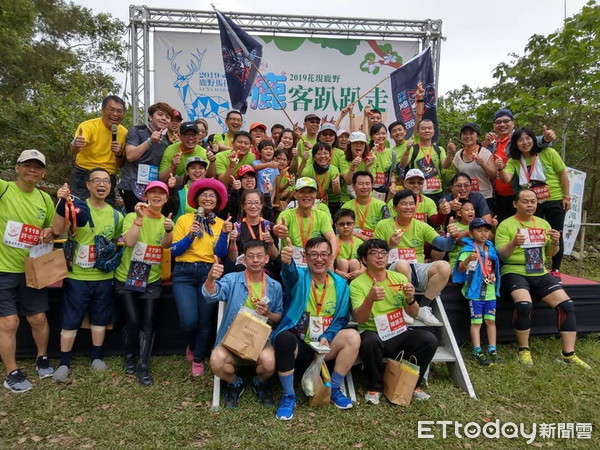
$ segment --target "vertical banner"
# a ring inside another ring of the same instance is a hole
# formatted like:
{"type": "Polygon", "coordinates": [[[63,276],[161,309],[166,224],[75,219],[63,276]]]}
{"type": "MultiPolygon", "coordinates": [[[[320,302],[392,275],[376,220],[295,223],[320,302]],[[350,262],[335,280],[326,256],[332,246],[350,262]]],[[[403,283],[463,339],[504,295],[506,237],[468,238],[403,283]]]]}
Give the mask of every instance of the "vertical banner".
{"type": "Polygon", "coordinates": [[[228,17],[215,9],[219,25],[222,51],[223,62],[232,108],[238,110],[245,115],[247,108],[247,99],[257,75],[257,70],[261,63],[262,53],[262,45],[238,26],[228,17]]]}
{"type": "Polygon", "coordinates": [[[435,129],[435,134],[433,140],[435,143],[438,137],[437,114],[437,107],[433,63],[431,53],[431,48],[429,47],[406,63],[403,66],[391,73],[390,77],[393,103],[396,119],[405,123],[407,132],[407,138],[411,137],[414,131],[415,119],[414,103],[417,84],[421,82],[425,90],[425,95],[424,99],[425,105],[423,119],[429,119],[434,123],[435,129]]]}
{"type": "Polygon", "coordinates": [[[571,200],[571,207],[566,214],[563,229],[564,251],[564,255],[570,255],[572,251],[581,226],[581,221],[586,173],[569,167],[567,167],[567,172],[569,180],[571,200]]]}

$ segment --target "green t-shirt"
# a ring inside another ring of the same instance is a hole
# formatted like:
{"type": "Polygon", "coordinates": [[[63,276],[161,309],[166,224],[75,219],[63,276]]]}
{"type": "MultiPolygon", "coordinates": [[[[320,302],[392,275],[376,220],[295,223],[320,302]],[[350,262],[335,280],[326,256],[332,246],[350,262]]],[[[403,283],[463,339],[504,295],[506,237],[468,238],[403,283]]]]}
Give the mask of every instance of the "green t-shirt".
{"type": "MultiPolygon", "coordinates": [[[[403,274],[392,271],[387,271],[387,278],[383,281],[377,282],[376,285],[384,288],[385,296],[383,300],[373,302],[373,306],[371,310],[371,314],[366,322],[357,326],[359,330],[377,331],[374,320],[374,317],[392,312],[398,309],[402,309],[406,306],[405,297],[403,290],[403,285],[408,283],[407,279],[403,274]]],[[[363,303],[373,285],[373,280],[367,273],[363,273],[350,283],[350,296],[353,310],[360,307],[363,303]]]]}
{"type": "Polygon", "coordinates": [[[252,302],[252,298],[262,299],[263,296],[262,291],[262,282],[250,282],[249,294],[245,301],[243,306],[244,306],[255,311],[256,307],[256,303],[252,302]]]}
{"type": "MultiPolygon", "coordinates": [[[[192,157],[199,157],[208,162],[207,153],[206,149],[200,146],[196,146],[191,152],[182,154],[181,160],[176,169],[173,175],[178,176],[183,176],[185,173],[186,164],[188,159],[192,157]]],[[[164,152],[159,167],[159,172],[169,169],[174,156],[180,149],[180,143],[178,142],[167,147],[164,152]]]]}
{"type": "MultiPolygon", "coordinates": [[[[439,236],[435,229],[426,223],[417,220],[413,218],[408,227],[404,232],[400,241],[396,248],[406,250],[412,252],[413,248],[418,263],[424,263],[424,242],[432,243],[435,238],[439,236]]],[[[375,230],[375,238],[382,239],[387,242],[398,227],[395,219],[389,218],[378,223],[375,230]]],[[[406,253],[405,254],[410,260],[410,255],[406,253]]]]}
{"type": "MultiPolygon", "coordinates": [[[[457,239],[454,248],[448,253],[448,257],[449,263],[451,268],[454,269],[457,258],[464,244],[461,239],[457,239]]],[[[470,229],[468,224],[464,224],[460,222],[454,222],[460,232],[470,229]]]]}
{"type": "Polygon", "coordinates": [[[339,251],[338,255],[336,259],[358,259],[357,252],[358,248],[363,242],[361,239],[355,236],[352,236],[352,243],[347,243],[342,241],[338,238],[339,251]]]}
{"type": "Polygon", "coordinates": [[[306,162],[306,167],[311,166],[313,161],[312,156],[312,149],[307,149],[304,144],[304,141],[308,142],[314,146],[317,142],[316,137],[313,139],[309,139],[306,135],[302,135],[301,139],[299,139],[297,145],[298,151],[298,155],[297,159],[298,163],[298,167],[300,167],[302,160],[302,155],[305,150],[309,150],[309,156],[306,162]]]}
{"type": "Polygon", "coordinates": [[[332,158],[331,165],[334,166],[342,173],[342,170],[343,162],[345,159],[345,152],[342,150],[336,147],[334,147],[332,153],[332,158]]]}
{"type": "MultiPolygon", "coordinates": [[[[214,147],[217,148],[219,144],[223,144],[231,149],[233,145],[232,139],[230,139],[228,135],[219,133],[214,135],[213,140],[214,147]]],[[[218,151],[221,152],[221,150],[218,151]]]]}
{"type": "MultiPolygon", "coordinates": [[[[513,253],[508,258],[502,258],[501,275],[512,273],[529,276],[540,276],[548,273],[544,266],[545,260],[545,248],[550,242],[550,238],[548,234],[543,235],[538,230],[550,230],[551,227],[547,221],[535,216],[531,222],[518,222],[514,216],[508,218],[501,222],[496,230],[495,239],[495,247],[499,249],[509,243],[516,235],[519,230],[526,228],[530,236],[538,236],[539,241],[538,245],[543,245],[536,248],[541,251],[532,252],[532,249],[526,249],[520,246],[514,249],[513,253]],[[527,273],[526,266],[526,251],[530,263],[537,262],[538,269],[537,273],[527,273]]],[[[529,245],[526,242],[525,246],[529,245]]]]}
{"type": "Polygon", "coordinates": [[[362,205],[358,204],[356,199],[351,200],[343,204],[342,208],[354,211],[356,217],[355,230],[364,234],[368,237],[372,239],[376,225],[382,220],[390,217],[390,216],[387,206],[383,201],[371,197],[369,205],[362,205]]]}
{"type": "MultiPolygon", "coordinates": [[[[319,175],[316,174],[312,164],[304,169],[301,176],[304,177],[308,177],[316,180],[318,187],[317,197],[322,199],[326,195],[328,202],[335,202],[339,200],[339,195],[334,195],[332,189],[331,183],[335,177],[340,175],[338,168],[332,165],[330,165],[326,173],[319,175]]],[[[342,181],[340,176],[340,183],[342,181]]]]}
{"type": "MultiPolygon", "coordinates": [[[[216,168],[216,172],[218,176],[226,172],[228,167],[230,163],[229,156],[232,150],[228,150],[226,151],[222,151],[216,154],[215,158],[216,168]]],[[[242,157],[234,167],[232,174],[237,177],[237,171],[241,165],[251,165],[252,161],[255,161],[255,156],[250,150],[247,154],[242,157]]]]}
{"type": "MultiPolygon", "coordinates": [[[[479,298],[475,298],[471,300],[496,300],[496,289],[494,283],[486,284],[482,281],[486,287],[485,294],[483,299],[479,298]]],[[[468,293],[470,281],[469,272],[473,270],[479,262],[477,261],[471,261],[468,268],[467,275],[467,282],[463,286],[461,290],[464,297],[468,299],[467,293],[468,293]]],[[[464,261],[470,254],[466,252],[459,256],[458,258],[459,261],[464,261]]],[[[492,273],[495,273],[494,262],[490,260],[489,262],[492,273]]],[[[481,254],[482,259],[485,257],[481,254]]]]}
{"type": "Polygon", "coordinates": [[[39,234],[41,230],[52,225],[54,214],[54,204],[48,194],[36,188],[28,193],[21,190],[15,182],[0,181],[0,227],[3,237],[2,244],[0,244],[0,272],[15,273],[25,273],[24,265],[25,257],[29,256],[29,247],[39,244],[39,234]]]}
{"type": "MultiPolygon", "coordinates": [[[[165,232],[164,228],[165,216],[158,218],[144,217],[138,239],[138,243],[161,247],[161,243],[165,232]]],[[[115,271],[115,278],[122,282],[126,281],[132,258],[134,249],[130,247],[125,247],[121,262],[115,271]]],[[[161,264],[153,264],[149,273],[148,283],[152,283],[158,281],[161,276],[161,264]]],[[[136,213],[130,213],[125,216],[123,223],[123,235],[125,235],[133,225],[133,223],[136,218],[136,213]]]]}
{"type": "MultiPolygon", "coordinates": [[[[543,171],[546,177],[546,183],[550,192],[550,196],[549,200],[562,200],[563,196],[563,192],[559,174],[566,169],[566,165],[556,150],[549,147],[542,150],[537,156],[540,160],[543,171]]],[[[508,160],[505,168],[505,172],[518,177],[520,172],[523,168],[520,160],[511,159],[508,160]]],[[[532,159],[530,155],[524,159],[529,170],[532,159]]]]}
{"type": "MultiPolygon", "coordinates": [[[[297,208],[283,210],[277,219],[277,223],[281,223],[284,218],[288,229],[290,240],[295,247],[304,247],[304,243],[309,239],[313,237],[323,236],[329,231],[333,231],[330,218],[326,214],[321,211],[312,209],[312,225],[310,217],[302,217],[298,221],[297,208]],[[303,242],[301,228],[304,233],[305,242],[303,242]],[[300,228],[300,223],[302,224],[300,228]]],[[[281,239],[282,246],[285,246],[285,240],[281,239]]]]}
{"type": "MultiPolygon", "coordinates": [[[[444,148],[439,146],[440,152],[439,156],[433,145],[429,147],[426,147],[426,152],[424,153],[422,148],[419,146],[417,155],[411,168],[416,168],[422,171],[426,178],[423,193],[426,194],[434,194],[442,192],[442,172],[441,163],[446,157],[446,152],[444,148]],[[430,161],[428,164],[426,155],[430,157],[430,161]]],[[[409,167],[410,163],[413,159],[413,154],[415,151],[416,145],[411,148],[409,159],[409,167]]]]}
{"type": "Polygon", "coordinates": [[[380,187],[385,185],[387,175],[390,171],[390,166],[391,168],[393,158],[392,154],[392,150],[386,147],[384,151],[379,151],[375,150],[371,153],[375,156],[375,160],[370,167],[370,171],[373,175],[374,180],[373,185],[374,188],[380,187]]]}
{"type": "MultiPolygon", "coordinates": [[[[351,194],[353,188],[344,182],[342,184],[342,191],[340,195],[340,202],[344,203],[351,200],[355,197],[354,193],[351,194]]],[[[339,169],[342,179],[345,174],[349,172],[352,161],[347,161],[345,157],[339,160],[339,169]]],[[[355,172],[362,171],[367,171],[366,167],[364,162],[361,162],[356,169],[355,172]]]]}
{"type": "Polygon", "coordinates": [[[179,209],[174,219],[175,223],[178,219],[178,218],[184,214],[192,212],[194,214],[197,210],[196,208],[192,208],[187,202],[187,197],[191,181],[187,182],[178,192],[179,200],[179,209]]]}
{"type": "Polygon", "coordinates": [[[93,267],[95,258],[89,258],[90,253],[95,253],[94,244],[94,239],[96,235],[101,235],[113,242],[122,235],[123,215],[117,212],[117,226],[115,230],[115,220],[114,209],[108,204],[102,209],[97,209],[92,206],[89,200],[86,201],[90,211],[94,228],[92,229],[89,223],[86,226],[78,228],[77,233],[73,238],[77,243],[73,259],[72,270],[69,274],[69,278],[77,280],[90,281],[96,281],[105,280],[113,278],[113,272],[107,273],[93,267]]]}
{"type": "MultiPolygon", "coordinates": [[[[432,199],[424,195],[420,194],[417,203],[414,218],[422,222],[427,222],[428,218],[434,215],[438,212],[436,204],[432,199]]],[[[390,217],[394,218],[397,217],[397,213],[393,205],[393,198],[388,201],[387,205],[390,213],[390,217]]]]}

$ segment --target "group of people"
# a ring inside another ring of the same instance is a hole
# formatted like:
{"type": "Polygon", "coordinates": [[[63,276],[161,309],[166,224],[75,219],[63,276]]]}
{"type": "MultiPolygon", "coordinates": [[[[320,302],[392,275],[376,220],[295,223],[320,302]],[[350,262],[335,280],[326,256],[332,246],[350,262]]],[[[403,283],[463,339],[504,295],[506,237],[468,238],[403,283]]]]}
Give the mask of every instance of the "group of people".
{"type": "Polygon", "coordinates": [[[540,137],[527,128],[515,129],[512,112],[504,108],[494,114],[494,129],[482,141],[479,125],[467,122],[460,130],[462,149],[450,142],[445,150],[432,141],[435,133],[433,122],[423,119],[423,90],[418,86],[415,107],[418,119],[413,140],[406,140],[406,124],[397,121],[385,127],[380,111],[366,106],[363,123],[356,127],[352,104],[332,124],[311,113],[305,117],[304,128],[274,125],[268,136],[265,124],[253,123],[245,132],[241,113],[231,110],[226,117],[228,132],[209,136],[206,121],[184,121],[180,113],[164,102],[149,106],[147,124],[126,129],[121,125],[126,105],[117,95],[104,98],[101,117],[80,124],[69,147],[77,155],[71,179],[58,190],[56,207],[48,194],[36,187],[46,172],[46,157],[37,150],[23,150],[16,163],[16,182],[0,180],[0,226],[5,230],[0,250],[0,352],[7,374],[3,385],[14,392],[25,392],[33,386],[15,363],[16,335],[20,314],[28,318],[37,348],[36,367],[39,377],[64,383],[71,372],[71,350],[84,317],[88,314],[92,337],[91,368],[103,372],[102,347],[107,326],[114,321],[117,304],[123,311],[124,372],[136,376],[143,387],[153,384],[149,363],[154,340],[157,307],[162,293],[161,273],[168,253],[173,257],[172,292],[187,343],[185,351],[193,377],[205,374],[205,362],[225,383],[225,406],[235,408],[246,386],[236,371],[241,360],[221,343],[238,314],[249,314],[271,326],[273,331],[256,364],[256,376],[249,382],[263,406],[275,405],[270,380],[276,371],[283,391],[276,417],[291,420],[296,403],[294,372],[312,362],[317,347],[329,349],[325,359],[331,366],[331,402],[341,409],[353,408],[342,388],[343,379],[360,357],[367,375],[367,403],[378,404],[383,390],[383,359],[400,353],[417,359],[420,377],[412,397],[420,400],[430,398],[423,388],[423,377],[439,346],[435,334],[428,327],[410,328],[416,319],[427,326],[439,325],[434,301],[450,280],[463,284],[463,294],[470,304],[473,355],[482,366],[502,362],[496,347],[495,319],[496,301],[500,296],[515,303],[514,325],[522,364],[534,364],[529,349],[532,303],[536,298],[556,309],[562,342],[561,362],[589,368],[575,353],[576,327],[574,304],[560,284],[561,233],[564,214],[571,204],[564,162],[549,145],[556,135],[545,127],[540,137]],[[60,361],[55,371],[48,357],[47,291],[26,287],[24,261],[34,247],[66,235],[65,255],[70,270],[62,289],[60,361]],[[444,193],[443,169],[456,167],[448,195],[444,193]],[[480,331],[485,321],[488,349],[482,350],[480,331]],[[218,301],[225,303],[221,324],[216,323],[218,301]],[[545,257],[552,258],[552,273],[545,270],[545,257]],[[348,131],[339,127],[348,116],[348,131]]]}

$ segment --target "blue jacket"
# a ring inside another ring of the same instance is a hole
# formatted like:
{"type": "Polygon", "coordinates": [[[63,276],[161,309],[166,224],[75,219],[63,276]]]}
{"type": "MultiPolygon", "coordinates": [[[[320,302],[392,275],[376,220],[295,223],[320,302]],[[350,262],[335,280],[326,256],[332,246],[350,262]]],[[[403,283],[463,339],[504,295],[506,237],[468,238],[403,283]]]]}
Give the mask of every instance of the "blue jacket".
{"type": "MultiPolygon", "coordinates": [[[[472,238],[465,237],[461,239],[465,245],[462,248],[457,258],[453,271],[452,282],[457,283],[465,283],[467,280],[467,273],[459,271],[458,267],[460,255],[464,253],[470,253],[476,251],[473,242],[472,238]]],[[[472,299],[480,299],[481,283],[484,283],[481,265],[477,263],[473,277],[465,298],[472,299]]],[[[500,293],[500,262],[495,248],[492,242],[488,240],[486,244],[488,251],[488,256],[494,263],[496,278],[495,284],[496,296],[499,297],[500,293]]]]}
{"type": "MultiPolygon", "coordinates": [[[[280,323],[273,336],[273,341],[282,332],[294,328],[298,323],[308,304],[312,279],[308,269],[302,268],[297,268],[293,259],[290,265],[282,264],[281,275],[286,289],[286,293],[284,299],[284,306],[285,314],[280,323]]],[[[328,274],[332,276],[336,292],[336,310],[331,323],[327,329],[318,339],[325,338],[331,343],[338,332],[347,326],[349,318],[349,289],[347,281],[336,274],[328,270],[328,274]]]]}
{"type": "MultiPolygon", "coordinates": [[[[219,345],[247,298],[249,292],[246,283],[245,272],[234,272],[225,275],[221,279],[216,281],[216,290],[213,295],[209,295],[203,284],[202,293],[207,303],[222,301],[226,303],[223,317],[217,333],[215,346],[219,345]]],[[[281,284],[266,275],[267,288],[266,286],[266,295],[269,299],[269,309],[274,313],[283,315],[282,294],[281,284]]]]}

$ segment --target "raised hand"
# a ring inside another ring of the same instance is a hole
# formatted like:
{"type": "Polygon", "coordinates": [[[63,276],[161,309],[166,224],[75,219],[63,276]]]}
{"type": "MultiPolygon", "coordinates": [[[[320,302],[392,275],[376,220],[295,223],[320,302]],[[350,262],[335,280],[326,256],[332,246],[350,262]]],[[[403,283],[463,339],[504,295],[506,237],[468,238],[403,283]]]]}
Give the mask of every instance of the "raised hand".
{"type": "Polygon", "coordinates": [[[224,223],[223,224],[222,229],[221,231],[225,233],[231,233],[231,232],[233,229],[233,223],[231,222],[232,218],[231,215],[228,215],[228,216],[224,223]]]}
{"type": "Polygon", "coordinates": [[[214,262],[207,276],[207,281],[212,282],[222,277],[224,271],[224,267],[220,262],[218,256],[214,256],[214,262]]]}
{"type": "Polygon", "coordinates": [[[439,212],[445,215],[451,214],[450,213],[452,209],[450,203],[444,198],[443,197],[439,205],[439,212]]]}
{"type": "Polygon", "coordinates": [[[516,231],[518,232],[517,233],[511,242],[512,242],[513,246],[520,246],[524,244],[526,240],[525,234],[522,233],[520,229],[516,231]]]}
{"type": "Polygon", "coordinates": [[[390,247],[396,247],[400,242],[404,233],[401,229],[398,229],[391,235],[390,240],[390,247]]]}
{"type": "Polygon", "coordinates": [[[452,155],[454,155],[456,152],[456,145],[453,141],[451,137],[448,142],[446,150],[452,155]]]}
{"type": "Polygon", "coordinates": [[[180,151],[176,153],[175,153],[172,159],[172,162],[173,166],[177,167],[180,163],[182,158],[183,153],[180,151]]]}
{"type": "Polygon", "coordinates": [[[552,130],[548,129],[547,125],[543,125],[542,130],[542,134],[544,142],[548,143],[554,141],[556,138],[556,133],[552,130]]]}
{"type": "Polygon", "coordinates": [[[281,261],[282,263],[287,265],[291,264],[293,253],[293,248],[292,243],[289,237],[286,237],[286,246],[282,248],[281,253],[281,261]]]}
{"type": "Polygon", "coordinates": [[[231,174],[232,184],[232,188],[235,190],[240,190],[241,188],[241,181],[237,179],[232,175],[231,174]]]}
{"type": "Polygon", "coordinates": [[[70,191],[69,187],[67,183],[65,183],[57,190],[56,194],[59,199],[61,198],[66,199],[68,196],[70,192],[70,191]]]}
{"type": "Polygon", "coordinates": [[[273,227],[273,230],[275,234],[278,238],[282,239],[286,238],[289,239],[289,232],[288,228],[286,224],[285,218],[282,218],[281,222],[273,227]]]}
{"type": "Polygon", "coordinates": [[[403,291],[408,301],[412,300],[413,297],[414,299],[415,291],[415,287],[411,283],[407,283],[403,285],[403,291]]]}
{"type": "Polygon", "coordinates": [[[368,303],[372,303],[374,302],[383,300],[385,297],[385,290],[384,288],[373,283],[371,288],[365,299],[368,303]]]}
{"type": "Polygon", "coordinates": [[[167,186],[171,189],[175,188],[177,180],[177,178],[171,173],[169,173],[169,178],[167,184],[167,186]]]}
{"type": "Polygon", "coordinates": [[[135,206],[134,208],[137,218],[143,218],[149,206],[147,203],[142,202],[138,202],[135,206]]]}
{"type": "Polygon", "coordinates": [[[169,213],[169,214],[166,218],[164,224],[164,228],[166,232],[172,232],[174,227],[174,223],[172,219],[172,217],[173,213],[169,213]]]}
{"type": "Polygon", "coordinates": [[[74,140],[74,146],[79,150],[81,150],[86,144],[86,140],[84,136],[83,135],[81,128],[78,128],[78,133],[74,140]]]}
{"type": "Polygon", "coordinates": [[[162,130],[156,130],[154,131],[153,131],[150,137],[151,142],[155,143],[160,141],[162,139],[163,135],[162,130]]]}
{"type": "Polygon", "coordinates": [[[459,231],[457,226],[456,225],[453,217],[450,217],[449,222],[447,227],[447,231],[451,237],[455,239],[459,237],[459,231]]]}

